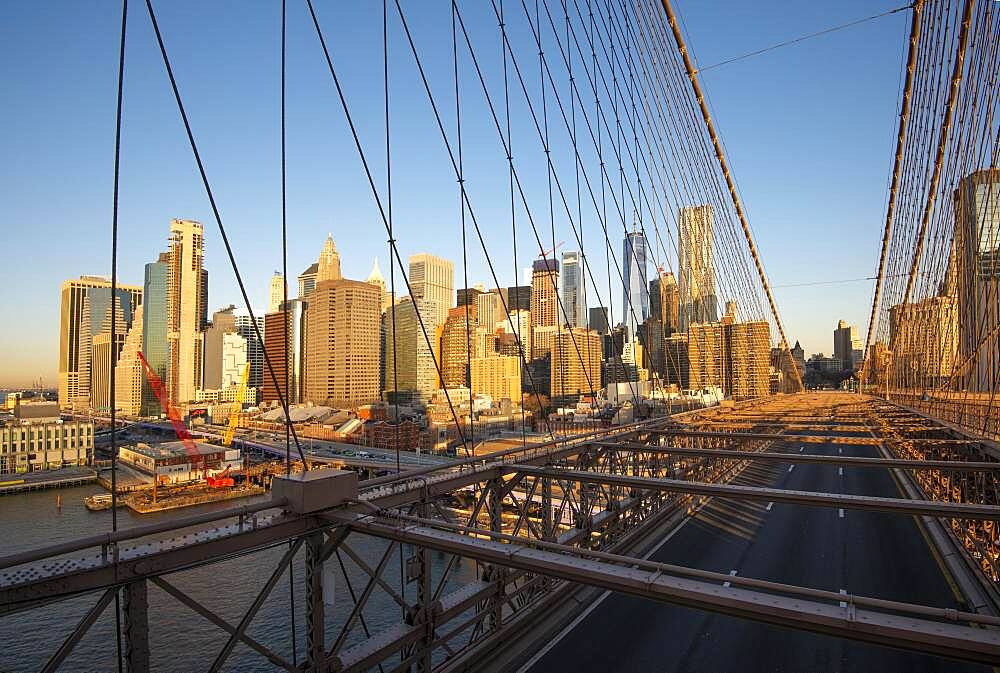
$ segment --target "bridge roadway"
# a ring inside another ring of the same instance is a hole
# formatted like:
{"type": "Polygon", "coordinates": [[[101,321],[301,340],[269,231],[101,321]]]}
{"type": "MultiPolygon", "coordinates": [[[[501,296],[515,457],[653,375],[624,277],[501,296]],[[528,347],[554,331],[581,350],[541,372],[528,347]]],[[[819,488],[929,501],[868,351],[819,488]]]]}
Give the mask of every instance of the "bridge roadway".
{"type": "MultiPolygon", "coordinates": [[[[653,548],[652,560],[798,585],[949,608],[965,607],[913,517],[862,511],[716,500],[653,548]]],[[[579,616],[521,668],[519,673],[579,673],[585,671],[649,672],[722,671],[760,672],[825,670],[847,672],[896,671],[933,672],[990,671],[990,668],[676,607],[619,594],[604,593],[596,604],[579,616]]],[[[888,469],[809,464],[780,464],[773,470],[750,468],[763,478],[754,485],[848,494],[903,497],[888,469]]],[[[803,444],[776,444],[773,450],[844,456],[879,457],[877,447],[834,443],[803,444]]]]}

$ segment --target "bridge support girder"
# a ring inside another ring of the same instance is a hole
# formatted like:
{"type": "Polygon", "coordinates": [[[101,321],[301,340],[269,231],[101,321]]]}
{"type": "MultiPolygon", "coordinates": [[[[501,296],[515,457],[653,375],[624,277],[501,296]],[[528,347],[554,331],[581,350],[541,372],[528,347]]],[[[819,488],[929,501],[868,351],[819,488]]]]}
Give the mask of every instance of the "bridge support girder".
{"type": "Polygon", "coordinates": [[[123,623],[122,635],[124,648],[125,670],[131,673],[143,673],[150,670],[150,658],[148,608],[148,591],[146,579],[126,583],[122,591],[123,623]]]}
{"type": "Polygon", "coordinates": [[[319,671],[325,659],[325,631],[324,620],[325,616],[323,572],[325,551],[324,534],[318,531],[306,536],[305,575],[306,671],[319,671]]]}

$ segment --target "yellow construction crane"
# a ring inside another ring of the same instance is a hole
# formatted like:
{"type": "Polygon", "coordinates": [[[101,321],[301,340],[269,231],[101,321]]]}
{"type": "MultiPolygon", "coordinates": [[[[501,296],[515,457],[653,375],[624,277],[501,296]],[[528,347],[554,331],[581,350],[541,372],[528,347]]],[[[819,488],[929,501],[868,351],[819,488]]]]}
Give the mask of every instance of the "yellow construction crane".
{"type": "Polygon", "coordinates": [[[241,377],[241,381],[234,400],[230,414],[228,426],[224,435],[223,442],[225,446],[230,446],[232,442],[238,423],[247,386],[250,368],[250,362],[246,362],[241,377]]]}

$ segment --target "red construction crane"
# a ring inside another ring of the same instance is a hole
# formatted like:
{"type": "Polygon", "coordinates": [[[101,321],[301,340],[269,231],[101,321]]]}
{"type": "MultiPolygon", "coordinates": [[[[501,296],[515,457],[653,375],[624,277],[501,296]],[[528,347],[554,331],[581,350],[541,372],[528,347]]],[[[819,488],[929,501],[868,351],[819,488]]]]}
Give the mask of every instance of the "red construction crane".
{"type": "Polygon", "coordinates": [[[200,465],[204,473],[204,459],[187,428],[184,424],[177,410],[172,403],[161,380],[149,364],[142,352],[138,350],[137,354],[144,368],[148,380],[156,396],[169,419],[178,438],[182,443],[193,465],[200,465]]]}
{"type": "Polygon", "coordinates": [[[549,254],[554,254],[557,249],[563,245],[564,245],[564,241],[560,241],[560,242],[550,249],[541,251],[541,256],[543,259],[547,258],[549,254]]]}

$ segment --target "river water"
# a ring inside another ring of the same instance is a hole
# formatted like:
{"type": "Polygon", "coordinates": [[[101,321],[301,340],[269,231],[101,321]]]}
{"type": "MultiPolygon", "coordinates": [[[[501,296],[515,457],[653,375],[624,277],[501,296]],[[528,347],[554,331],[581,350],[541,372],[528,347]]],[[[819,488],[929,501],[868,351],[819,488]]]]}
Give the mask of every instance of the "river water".
{"type": "MultiPolygon", "coordinates": [[[[91,512],[82,504],[85,496],[104,491],[97,485],[0,497],[0,556],[110,530],[111,511],[91,512]],[[61,496],[62,509],[57,509],[57,496],[61,496]]],[[[150,583],[149,587],[151,670],[166,673],[184,673],[207,670],[229,635],[150,583]]],[[[38,671],[101,595],[97,592],[51,605],[0,617],[0,673],[38,671]]],[[[278,547],[166,576],[170,582],[236,626],[287,548],[278,547]]],[[[296,639],[300,665],[304,646],[304,549],[298,552],[292,575],[293,593],[286,571],[246,632],[291,662],[292,623],[290,605],[294,594],[296,639]]],[[[112,602],[62,665],[61,671],[96,673],[117,671],[115,613],[112,602]]],[[[326,608],[327,648],[331,646],[352,607],[349,589],[334,555],[326,565],[326,594],[334,596],[326,608]]],[[[119,528],[123,528],[223,509],[269,497],[261,496],[256,500],[230,501],[141,516],[124,509],[119,510],[119,528]]],[[[383,591],[376,588],[362,616],[373,634],[400,620],[400,607],[383,591]]],[[[275,671],[269,661],[244,645],[238,643],[224,671],[275,671]]],[[[353,535],[347,543],[374,568],[387,546],[384,541],[353,535]]],[[[464,560],[451,575],[449,589],[475,579],[475,564],[464,560]]],[[[368,579],[345,554],[343,559],[353,591],[360,595],[368,579]]],[[[394,553],[382,575],[389,585],[400,590],[399,553],[394,553]]],[[[435,575],[447,562],[447,556],[434,552],[435,575]]],[[[366,638],[360,624],[348,639],[348,645],[366,638]]],[[[405,586],[405,596],[412,600],[416,586],[405,586]]],[[[404,558],[412,552],[404,548],[404,558]]]]}

